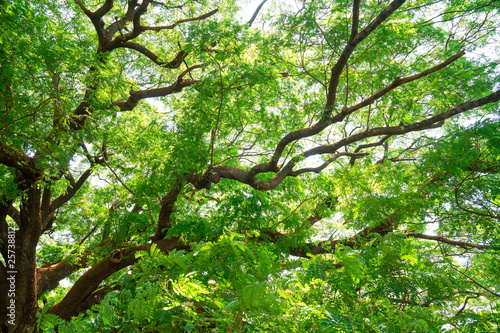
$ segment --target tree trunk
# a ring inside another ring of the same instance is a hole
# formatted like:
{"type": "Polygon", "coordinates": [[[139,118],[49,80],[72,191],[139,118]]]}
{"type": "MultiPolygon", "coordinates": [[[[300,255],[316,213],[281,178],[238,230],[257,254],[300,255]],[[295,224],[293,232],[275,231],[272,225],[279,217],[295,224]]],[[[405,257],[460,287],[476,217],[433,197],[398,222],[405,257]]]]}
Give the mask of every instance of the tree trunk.
{"type": "MultiPolygon", "coordinates": [[[[9,245],[15,245],[15,252],[14,262],[8,260],[5,272],[5,278],[2,278],[2,282],[6,280],[6,289],[2,294],[3,299],[0,303],[7,306],[1,310],[8,309],[7,316],[2,317],[3,325],[2,332],[26,332],[28,328],[34,325],[36,319],[35,314],[38,310],[36,287],[36,248],[42,229],[42,222],[40,206],[41,191],[36,184],[24,191],[23,199],[21,203],[19,229],[15,231],[15,237],[8,239],[15,239],[15,243],[10,242],[9,245]]],[[[12,233],[13,228],[8,231],[12,233]]],[[[13,223],[8,224],[13,227],[13,223]]]]}

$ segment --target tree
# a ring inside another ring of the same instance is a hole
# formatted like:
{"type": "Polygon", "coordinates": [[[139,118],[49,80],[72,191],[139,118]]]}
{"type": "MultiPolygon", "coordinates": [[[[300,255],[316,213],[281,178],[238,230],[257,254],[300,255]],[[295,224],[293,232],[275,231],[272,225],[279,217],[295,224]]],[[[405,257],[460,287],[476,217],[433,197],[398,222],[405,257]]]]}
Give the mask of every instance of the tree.
{"type": "Polygon", "coordinates": [[[0,139],[0,247],[0,313],[2,332],[51,331],[153,332],[214,331],[428,332],[446,329],[475,332],[498,330],[499,296],[500,143],[498,58],[481,50],[498,41],[499,5],[496,1],[417,0],[260,2],[248,23],[238,22],[238,4],[231,1],[33,1],[1,2],[0,67],[1,134],[0,139]]]}

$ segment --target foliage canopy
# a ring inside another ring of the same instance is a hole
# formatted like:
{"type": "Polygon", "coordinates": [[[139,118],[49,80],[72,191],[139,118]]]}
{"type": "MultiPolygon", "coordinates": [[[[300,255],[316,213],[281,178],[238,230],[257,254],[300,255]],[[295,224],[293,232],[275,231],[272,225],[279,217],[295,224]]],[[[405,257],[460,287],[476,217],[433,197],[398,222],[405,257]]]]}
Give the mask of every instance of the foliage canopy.
{"type": "Polygon", "coordinates": [[[249,22],[242,22],[239,1],[208,1],[18,0],[0,2],[0,285],[1,331],[170,332],[492,332],[499,329],[500,291],[500,141],[498,48],[499,2],[492,0],[365,0],[279,0],[252,4],[249,22]]]}

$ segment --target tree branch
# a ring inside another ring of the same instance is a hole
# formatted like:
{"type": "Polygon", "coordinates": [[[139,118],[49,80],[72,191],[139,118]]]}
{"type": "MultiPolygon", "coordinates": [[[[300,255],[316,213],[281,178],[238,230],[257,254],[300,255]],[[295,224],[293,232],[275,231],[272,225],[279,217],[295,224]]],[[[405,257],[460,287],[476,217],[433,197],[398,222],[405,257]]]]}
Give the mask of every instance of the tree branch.
{"type": "MultiPolygon", "coordinates": [[[[331,145],[326,145],[313,148],[303,153],[304,158],[305,157],[322,154],[334,153],[340,148],[367,138],[383,135],[400,135],[412,132],[433,128],[442,125],[444,121],[452,117],[470,110],[487,104],[496,102],[500,100],[500,89],[498,91],[479,99],[463,103],[452,108],[446,111],[431,117],[424,120],[406,125],[382,127],[374,128],[363,131],[345,138],[331,145]]],[[[296,161],[293,160],[288,163],[293,163],[296,161]]]]}
{"type": "Polygon", "coordinates": [[[113,5],[113,0],[106,0],[104,4],[97,10],[93,13],[93,16],[96,18],[101,18],[105,15],[112,9],[113,5]]]}
{"type": "Polygon", "coordinates": [[[216,9],[204,14],[197,17],[188,18],[179,20],[172,24],[167,26],[158,26],[154,27],[148,26],[142,26],[143,30],[152,30],[157,32],[166,29],[172,29],[176,27],[178,25],[184,23],[202,20],[214,15],[215,14],[220,10],[216,9]]]}
{"type": "Polygon", "coordinates": [[[199,81],[197,80],[180,80],[171,85],[166,87],[149,89],[137,91],[131,90],[129,98],[125,101],[118,101],[112,102],[112,106],[118,107],[120,111],[129,111],[133,110],[140,100],[148,98],[161,97],[169,95],[173,93],[180,92],[184,88],[189,86],[199,81]]]}
{"type": "Polygon", "coordinates": [[[408,237],[411,237],[423,239],[436,241],[441,243],[445,243],[451,245],[460,247],[464,249],[469,249],[474,248],[482,250],[490,248],[490,245],[485,245],[469,243],[470,242],[458,241],[449,239],[442,236],[438,236],[428,235],[420,233],[408,233],[404,234],[408,237]]]}
{"type": "Polygon", "coordinates": [[[59,284],[62,279],[66,278],[78,270],[86,266],[88,261],[86,256],[82,256],[77,263],[69,264],[65,259],[59,262],[52,264],[47,265],[37,268],[36,273],[36,277],[37,295],[38,299],[44,292],[55,289],[59,284]]]}
{"type": "MultiPolygon", "coordinates": [[[[47,313],[53,313],[66,320],[70,320],[74,316],[78,316],[78,309],[85,309],[81,306],[96,289],[97,289],[101,282],[114,273],[137,262],[135,255],[136,251],[147,251],[153,243],[121,250],[123,251],[114,252],[111,256],[103,260],[92,267],[88,270],[79,278],[61,301],[50,308],[47,313]]],[[[189,250],[189,246],[185,245],[180,242],[178,238],[171,238],[154,242],[160,251],[167,253],[175,249],[180,250],[189,250]]]]}
{"type": "MultiPolygon", "coordinates": [[[[377,142],[372,143],[368,144],[364,144],[360,145],[355,149],[355,153],[357,153],[363,149],[375,147],[383,145],[391,136],[389,135],[382,138],[382,139],[377,142]]],[[[356,156],[352,156],[350,160],[350,165],[354,165],[355,161],[357,158],[356,156]]]]}
{"type": "Polygon", "coordinates": [[[128,22],[132,21],[134,14],[135,9],[138,5],[138,1],[136,0],[129,0],[128,2],[128,6],[127,11],[125,15],[126,16],[119,20],[116,20],[114,23],[110,24],[106,30],[108,36],[111,38],[116,34],[116,32],[120,31],[125,28],[125,27],[128,22]]]}
{"type": "MultiPolygon", "coordinates": [[[[331,124],[342,121],[348,114],[343,111],[334,116],[330,116],[335,102],[337,90],[341,73],[346,65],[349,58],[356,46],[366,38],[372,32],[379,26],[396,10],[406,1],[404,0],[394,0],[372,21],[362,31],[351,37],[340,56],[336,64],[332,67],[330,81],[328,89],[325,114],[323,118],[312,126],[291,132],[281,139],[277,146],[270,162],[254,166],[252,173],[254,174],[265,172],[276,171],[278,161],[285,148],[289,143],[302,138],[311,136],[319,133],[331,124]]],[[[353,18],[359,22],[359,9],[355,8],[359,6],[359,1],[356,0],[353,5],[353,18]]],[[[353,22],[353,30],[350,32],[357,31],[358,23],[353,22]]]]}
{"type": "Polygon", "coordinates": [[[51,202],[47,211],[43,217],[45,219],[63,205],[71,199],[85,183],[93,171],[89,168],[81,175],[76,183],[67,187],[65,193],[56,198],[51,202]]]}
{"type": "Polygon", "coordinates": [[[461,313],[462,314],[465,309],[467,305],[468,300],[472,297],[469,296],[466,296],[463,306],[461,307],[453,317],[454,318],[458,317],[461,313]]]}
{"type": "Polygon", "coordinates": [[[174,185],[167,195],[162,198],[161,203],[161,207],[158,219],[158,223],[157,230],[155,234],[152,238],[153,241],[163,240],[171,226],[171,222],[170,219],[173,212],[175,203],[184,186],[184,179],[179,178],[174,185]]]}
{"type": "Polygon", "coordinates": [[[141,44],[133,42],[127,41],[128,42],[121,43],[119,47],[135,50],[149,58],[151,60],[156,64],[160,66],[164,65],[164,63],[159,61],[158,60],[158,56],[141,44]]]}
{"type": "Polygon", "coordinates": [[[329,196],[314,210],[313,215],[312,215],[307,219],[307,223],[304,223],[302,226],[306,225],[307,229],[311,228],[314,224],[322,220],[323,218],[320,213],[319,215],[319,209],[321,205],[325,205],[328,209],[333,209],[338,201],[336,197],[329,196]]]}
{"type": "MultiPolygon", "coordinates": [[[[331,70],[331,74],[328,91],[326,105],[326,111],[325,116],[329,116],[334,106],[336,98],[336,94],[341,74],[356,46],[365,39],[379,26],[402,5],[405,3],[405,0],[394,0],[372,21],[360,32],[355,35],[350,37],[349,41],[340,56],[337,62],[331,70]]],[[[353,19],[356,12],[356,3],[360,4],[355,0],[353,7],[353,19]]],[[[358,16],[359,14],[359,7],[358,9],[358,16]]],[[[353,21],[353,28],[355,27],[353,21]]]]}
{"type": "Polygon", "coordinates": [[[495,219],[500,220],[500,215],[496,215],[496,216],[490,213],[485,213],[476,211],[466,208],[460,204],[459,197],[459,187],[457,188],[455,188],[454,195],[455,200],[456,204],[459,209],[468,213],[480,216],[487,217],[495,219]]]}
{"type": "Polygon", "coordinates": [[[321,165],[317,167],[313,167],[305,168],[290,172],[290,174],[288,175],[295,177],[300,175],[300,174],[312,172],[317,173],[319,173],[334,161],[340,157],[345,156],[350,156],[352,161],[352,159],[356,159],[364,156],[368,156],[370,154],[368,153],[357,153],[341,152],[333,155],[326,161],[321,165]]]}
{"type": "Polygon", "coordinates": [[[255,11],[251,18],[248,22],[249,27],[251,27],[251,26],[259,13],[262,8],[267,1],[268,0],[263,0],[258,6],[255,11]]]}
{"type": "Polygon", "coordinates": [[[308,243],[300,247],[295,247],[289,248],[289,251],[292,255],[305,258],[310,258],[310,254],[314,255],[330,253],[334,252],[337,245],[347,246],[352,248],[359,247],[362,243],[371,241],[376,233],[376,235],[384,236],[395,229],[397,225],[396,216],[397,215],[393,214],[388,217],[378,226],[368,227],[365,228],[357,234],[347,239],[343,239],[323,241],[320,242],[308,243]]]}
{"type": "Polygon", "coordinates": [[[75,1],[86,15],[90,18],[92,19],[94,13],[84,6],[82,2],[80,1],[82,0],[75,0],[75,1]]]}
{"type": "Polygon", "coordinates": [[[22,177],[22,181],[26,182],[25,186],[28,186],[34,183],[43,177],[43,171],[36,166],[34,160],[24,154],[0,141],[0,163],[8,167],[12,167],[18,171],[22,177]]]}
{"type": "Polygon", "coordinates": [[[445,120],[462,113],[489,103],[500,101],[500,90],[484,97],[476,100],[466,102],[430,118],[414,123],[406,125],[372,128],[345,138],[333,144],[320,146],[310,149],[293,158],[271,179],[264,181],[258,180],[255,176],[258,172],[273,171],[270,164],[260,164],[253,167],[248,171],[230,166],[215,166],[211,169],[222,178],[232,179],[249,185],[256,189],[263,191],[267,191],[272,189],[279,185],[283,179],[292,174],[293,168],[297,163],[305,158],[316,155],[329,154],[334,154],[341,148],[370,137],[374,137],[384,135],[388,136],[399,135],[432,128],[442,125],[445,120]]]}
{"type": "Polygon", "coordinates": [[[372,103],[389,92],[402,85],[422,78],[443,68],[446,67],[463,56],[466,51],[462,50],[455,54],[442,63],[424,71],[420,73],[410,76],[403,78],[396,77],[390,85],[383,89],[378,91],[363,101],[359,103],[348,108],[345,111],[346,114],[350,114],[355,111],[372,103]]]}

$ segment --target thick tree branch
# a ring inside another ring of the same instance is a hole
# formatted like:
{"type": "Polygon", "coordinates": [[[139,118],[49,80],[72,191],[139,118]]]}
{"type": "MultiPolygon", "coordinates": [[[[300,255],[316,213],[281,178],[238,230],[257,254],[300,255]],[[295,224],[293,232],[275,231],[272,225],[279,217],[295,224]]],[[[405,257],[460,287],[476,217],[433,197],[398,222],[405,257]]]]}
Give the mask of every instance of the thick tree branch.
{"type": "Polygon", "coordinates": [[[75,263],[69,264],[66,259],[56,263],[44,266],[37,268],[36,280],[37,290],[37,297],[39,298],[44,292],[55,289],[59,284],[62,279],[66,278],[78,270],[86,266],[87,262],[88,262],[87,257],[84,256],[75,263]]]}
{"type": "Polygon", "coordinates": [[[337,245],[347,246],[353,248],[358,247],[362,244],[368,242],[373,239],[374,235],[384,236],[395,229],[397,226],[396,214],[392,214],[383,221],[380,225],[372,227],[367,227],[351,238],[345,239],[341,239],[330,241],[324,241],[304,244],[305,246],[289,248],[290,254],[300,257],[309,258],[311,254],[314,255],[334,252],[337,245]]]}
{"type": "Polygon", "coordinates": [[[171,216],[174,210],[174,206],[176,201],[184,186],[184,181],[180,178],[174,185],[167,195],[164,196],[161,201],[161,207],[159,215],[158,220],[157,230],[155,234],[152,238],[153,241],[157,241],[165,238],[166,235],[171,226],[171,216]]]}
{"type": "Polygon", "coordinates": [[[248,22],[249,27],[251,27],[251,26],[255,20],[259,13],[262,8],[267,1],[268,0],[263,0],[258,6],[255,11],[251,18],[248,22]]]}
{"type": "Polygon", "coordinates": [[[137,105],[140,100],[148,98],[159,97],[163,97],[169,95],[173,93],[180,92],[184,88],[192,85],[199,80],[180,80],[171,85],[166,87],[149,89],[137,91],[131,90],[130,95],[128,99],[124,101],[116,101],[112,103],[112,106],[118,107],[120,111],[130,111],[134,109],[137,105]]]}
{"type": "Polygon", "coordinates": [[[168,62],[159,61],[158,59],[159,57],[147,48],[141,44],[133,42],[128,41],[120,44],[119,47],[130,49],[137,51],[147,57],[156,64],[163,67],[168,68],[177,68],[181,65],[188,54],[182,50],[178,52],[174,59],[168,62]]]}
{"type": "MultiPolygon", "coordinates": [[[[114,273],[137,262],[135,255],[137,251],[149,249],[153,243],[121,250],[123,251],[115,252],[109,257],[103,260],[89,269],[77,280],[73,286],[59,303],[51,307],[48,312],[53,313],[66,320],[70,320],[74,316],[78,316],[78,309],[85,309],[82,305],[88,298],[97,289],[101,282],[114,273]]],[[[165,253],[175,249],[179,250],[183,249],[188,250],[189,246],[183,244],[176,238],[170,238],[154,242],[160,250],[165,253]]]]}
{"type": "Polygon", "coordinates": [[[25,186],[28,186],[34,183],[43,177],[43,171],[38,168],[35,164],[35,161],[21,152],[5,144],[4,142],[0,141],[0,164],[16,169],[20,174],[22,178],[20,181],[26,182],[25,186]]]}
{"type": "Polygon", "coordinates": [[[120,19],[115,21],[114,23],[110,24],[106,30],[106,35],[110,38],[112,38],[119,30],[122,35],[122,29],[124,29],[127,23],[133,20],[135,10],[138,5],[138,1],[136,0],[129,0],[128,3],[127,11],[124,17],[120,19]]]}
{"type": "Polygon", "coordinates": [[[138,43],[128,41],[123,43],[122,44],[121,42],[120,47],[134,50],[144,55],[154,62],[156,64],[160,66],[164,65],[164,63],[158,60],[158,56],[151,51],[143,45],[138,43]]]}
{"type": "Polygon", "coordinates": [[[121,35],[110,42],[110,46],[112,49],[118,47],[122,43],[133,39],[139,36],[143,32],[143,28],[141,24],[141,17],[147,10],[147,8],[151,2],[151,0],[143,0],[141,4],[137,8],[134,13],[132,19],[133,27],[132,31],[124,35],[121,35]]]}
{"type": "Polygon", "coordinates": [[[102,6],[93,13],[93,16],[96,18],[101,18],[105,15],[112,9],[113,5],[113,0],[106,0],[102,6]]]}
{"type": "Polygon", "coordinates": [[[484,97],[476,100],[466,102],[434,116],[421,121],[406,125],[382,127],[374,128],[363,131],[345,138],[332,145],[326,145],[313,148],[303,153],[304,158],[305,157],[322,154],[335,153],[338,149],[367,138],[383,135],[400,135],[412,132],[420,131],[440,126],[446,120],[457,115],[478,107],[491,103],[496,102],[500,100],[500,90],[484,97]]]}
{"type": "Polygon", "coordinates": [[[360,4],[360,0],[354,0],[352,8],[352,25],[351,29],[350,40],[354,39],[358,33],[359,28],[359,24],[360,4]]]}
{"type": "MultiPolygon", "coordinates": [[[[379,26],[402,5],[405,3],[405,0],[394,0],[372,21],[360,32],[353,36],[352,35],[340,56],[337,62],[332,69],[328,89],[326,105],[326,111],[325,116],[330,116],[335,103],[337,90],[340,78],[341,75],[350,57],[357,45],[365,39],[379,26]]],[[[356,4],[359,7],[359,1],[355,0],[353,7],[353,18],[355,18],[356,8],[356,4]]],[[[353,21],[353,31],[356,31],[355,26],[353,21]]],[[[359,8],[358,8],[357,12],[359,13],[359,8]]]]}
{"type": "MultiPolygon", "coordinates": [[[[368,144],[364,144],[360,145],[355,149],[355,153],[357,153],[363,149],[375,147],[383,145],[391,136],[389,135],[376,142],[368,144]]],[[[355,161],[357,158],[356,156],[352,156],[350,160],[350,165],[354,165],[355,161]]]]}

